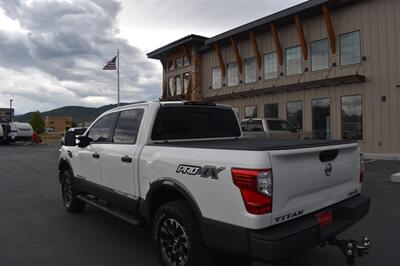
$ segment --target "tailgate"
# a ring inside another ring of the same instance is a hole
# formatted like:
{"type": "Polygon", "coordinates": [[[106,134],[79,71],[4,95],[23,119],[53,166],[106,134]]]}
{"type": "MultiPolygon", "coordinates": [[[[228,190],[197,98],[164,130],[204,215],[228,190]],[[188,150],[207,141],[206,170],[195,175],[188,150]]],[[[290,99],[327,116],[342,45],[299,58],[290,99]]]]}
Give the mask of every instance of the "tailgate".
{"type": "Polygon", "coordinates": [[[339,145],[287,150],[278,150],[269,152],[272,167],[273,177],[273,204],[272,223],[277,224],[326,207],[359,193],[361,185],[359,181],[360,169],[360,152],[357,143],[339,145]]]}

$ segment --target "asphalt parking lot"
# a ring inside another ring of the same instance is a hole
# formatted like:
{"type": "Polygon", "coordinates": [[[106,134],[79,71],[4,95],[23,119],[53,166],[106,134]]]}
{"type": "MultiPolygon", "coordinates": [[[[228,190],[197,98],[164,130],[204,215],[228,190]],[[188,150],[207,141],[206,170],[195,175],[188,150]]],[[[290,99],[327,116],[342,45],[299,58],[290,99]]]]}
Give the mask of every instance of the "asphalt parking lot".
{"type": "MultiPolygon", "coordinates": [[[[156,254],[151,238],[150,227],[136,228],[118,219],[92,207],[88,207],[82,214],[71,214],[66,212],[62,206],[57,175],[58,145],[15,145],[13,146],[0,146],[0,266],[12,266],[93,265],[139,265],[158,265],[156,254]]],[[[371,266],[381,265],[390,266],[400,265],[400,258],[397,241],[400,235],[400,184],[390,183],[389,178],[391,173],[400,171],[400,161],[376,161],[367,163],[364,193],[371,196],[373,200],[370,214],[364,219],[342,235],[347,238],[352,237],[357,239],[365,233],[370,237],[373,247],[369,256],[359,261],[356,265],[371,266]]],[[[328,266],[346,265],[344,258],[337,248],[329,247],[321,248],[317,247],[291,261],[290,265],[303,266],[323,265],[328,266]]],[[[216,257],[216,265],[248,265],[247,260],[242,258],[235,258],[230,254],[216,257]]]]}

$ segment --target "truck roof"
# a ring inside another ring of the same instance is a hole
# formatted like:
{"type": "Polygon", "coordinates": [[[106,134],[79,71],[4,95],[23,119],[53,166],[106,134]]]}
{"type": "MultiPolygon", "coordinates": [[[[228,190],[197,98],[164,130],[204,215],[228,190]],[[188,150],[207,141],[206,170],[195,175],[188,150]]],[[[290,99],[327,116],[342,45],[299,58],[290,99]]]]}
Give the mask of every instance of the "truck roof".
{"type": "Polygon", "coordinates": [[[110,110],[108,111],[114,111],[131,107],[134,107],[138,105],[144,105],[142,104],[149,105],[159,105],[163,106],[174,105],[188,105],[207,106],[212,106],[227,107],[232,108],[228,105],[220,104],[218,104],[211,102],[191,101],[140,101],[129,104],[117,107],[110,110]]]}

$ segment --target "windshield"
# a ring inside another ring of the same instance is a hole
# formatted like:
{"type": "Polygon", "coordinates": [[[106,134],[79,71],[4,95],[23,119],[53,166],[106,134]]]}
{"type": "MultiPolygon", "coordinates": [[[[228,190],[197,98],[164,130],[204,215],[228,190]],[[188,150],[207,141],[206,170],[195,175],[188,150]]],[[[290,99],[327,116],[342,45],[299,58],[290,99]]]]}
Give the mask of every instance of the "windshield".
{"type": "Polygon", "coordinates": [[[287,121],[281,120],[267,120],[268,126],[268,128],[272,131],[282,131],[297,132],[297,128],[287,121]]]}
{"type": "Polygon", "coordinates": [[[192,106],[180,105],[178,106],[164,106],[160,108],[157,114],[151,136],[153,140],[189,139],[210,138],[216,138],[239,137],[241,133],[235,113],[230,108],[203,106],[192,106]]]}

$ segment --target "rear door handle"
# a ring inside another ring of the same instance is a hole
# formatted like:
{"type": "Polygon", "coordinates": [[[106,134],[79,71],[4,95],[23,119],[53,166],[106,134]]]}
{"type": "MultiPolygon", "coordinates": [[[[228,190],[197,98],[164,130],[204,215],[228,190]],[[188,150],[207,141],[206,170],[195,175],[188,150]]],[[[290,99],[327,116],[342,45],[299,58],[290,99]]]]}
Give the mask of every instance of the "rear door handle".
{"type": "Polygon", "coordinates": [[[121,157],[121,161],[123,162],[130,163],[132,162],[132,158],[126,155],[123,157],[121,157]]]}
{"type": "Polygon", "coordinates": [[[99,159],[100,158],[100,154],[96,152],[97,153],[93,153],[92,156],[94,158],[99,159]]]}

